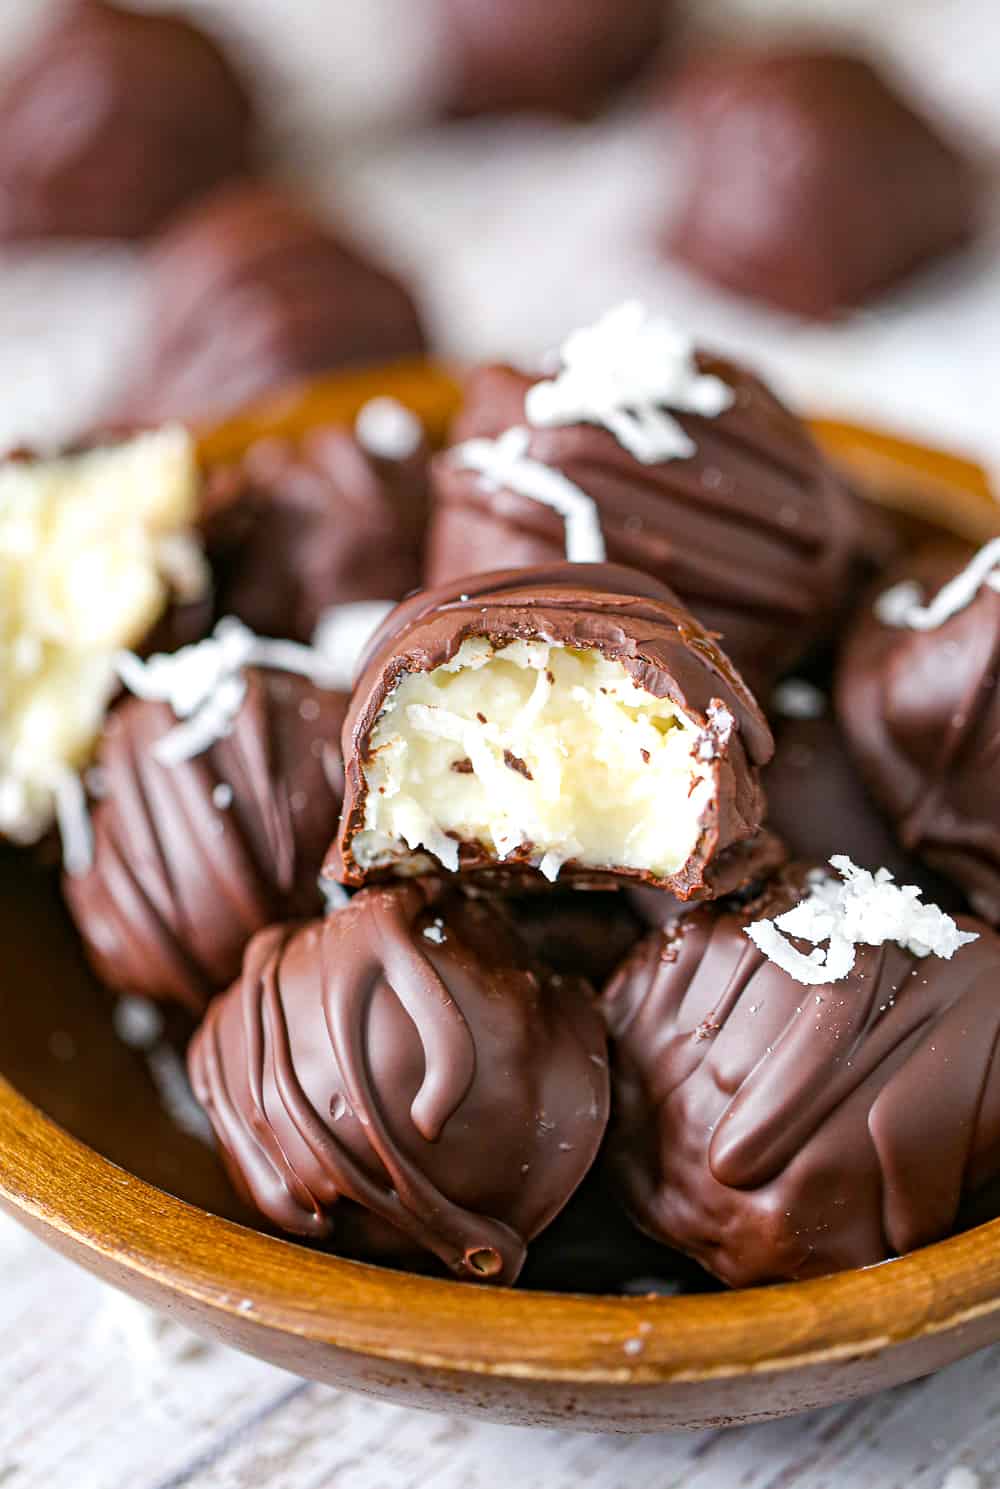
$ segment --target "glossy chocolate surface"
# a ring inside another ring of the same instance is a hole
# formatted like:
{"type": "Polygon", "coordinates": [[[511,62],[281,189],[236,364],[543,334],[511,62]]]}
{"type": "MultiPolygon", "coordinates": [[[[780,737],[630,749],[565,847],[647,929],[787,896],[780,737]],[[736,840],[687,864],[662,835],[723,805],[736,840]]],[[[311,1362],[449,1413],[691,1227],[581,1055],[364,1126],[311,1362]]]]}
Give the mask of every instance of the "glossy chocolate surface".
{"type": "Polygon", "coordinates": [[[277,918],[318,913],[323,901],[316,882],[323,853],[336,827],[342,796],[342,767],[336,742],[346,703],[343,694],[325,691],[294,674],[248,669],[248,692],[231,732],[194,758],[175,765],[160,764],[151,749],[177,723],[169,704],[132,698],[120,702],[109,715],[98,755],[104,793],[92,809],[94,858],[88,873],[64,877],[64,892],[94,970],[111,989],[181,1002],[196,1013],[238,973],[245,946],[255,932],[277,918]]]}
{"type": "Polygon", "coordinates": [[[1000,1169],[1000,1079],[994,1059],[1000,1028],[1000,939],[983,924],[963,916],[959,924],[980,934],[948,960],[915,957],[893,945],[859,947],[854,971],[833,985],[805,986],[764,958],[743,932],[749,921],[778,915],[802,897],[804,869],[778,877],[759,900],[738,910],[724,904],[696,907],[666,932],[652,934],[637,947],[601,999],[613,1042],[614,1123],[610,1154],[631,1215],[648,1233],[691,1255],[731,1286],[813,1276],[874,1263],[938,1239],[954,1228],[964,1198],[983,1191],[1000,1169]]]}
{"type": "MultiPolygon", "coordinates": [[[[696,446],[694,456],[647,465],[640,462],[606,430],[590,425],[532,429],[528,456],[562,473],[596,503],[610,561],[641,569],[674,589],[752,683],[763,690],[773,677],[793,666],[829,626],[847,588],[859,532],[855,503],[800,421],[754,375],[730,363],[699,354],[698,368],[718,376],[734,390],[733,406],[713,418],[678,413],[677,421],[696,446]]],[[[507,565],[550,563],[565,556],[564,520],[554,510],[513,491],[490,489],[475,471],[460,468],[447,452],[438,457],[433,469],[434,507],[428,545],[427,583],[435,585],[464,573],[507,565]]],[[[507,428],[525,423],[524,396],[535,379],[507,367],[482,367],[468,379],[464,409],[452,432],[453,441],[498,436],[507,428]]]]}
{"type": "Polygon", "coordinates": [[[725,52],[695,61],[667,95],[675,121],[683,132],[687,156],[686,186],[664,234],[668,251],[702,276],[736,292],[805,316],[826,318],[887,289],[918,268],[966,242],[977,224],[979,191],[974,167],[879,71],[862,57],[829,50],[782,50],[760,52],[725,52]]]}
{"type": "MultiPolygon", "coordinates": [[[[352,842],[363,826],[367,788],[363,765],[369,757],[371,733],[388,696],[406,672],[431,670],[451,660],[468,637],[485,637],[499,644],[525,638],[595,650],[622,665],[637,684],[655,697],[670,698],[691,718],[708,728],[708,708],[716,701],[730,713],[735,725],[727,744],[715,749],[709,765],[716,790],[703,818],[701,840],[681,870],[660,882],[682,898],[703,897],[746,882],[743,868],[732,883],[726,853],[757,836],[764,808],[757,769],[770,758],[774,741],[750,691],[717,646],[664,585],[645,575],[615,565],[565,564],[476,575],[413,595],[389,616],[368,650],[344,725],[345,803],[339,836],[327,860],[326,873],[350,885],[365,883],[366,875],[353,858],[352,842]]],[[[494,861],[482,843],[461,843],[461,868],[476,869],[494,861]]],[[[529,862],[532,847],[522,844],[503,863],[508,867],[529,862]]],[[[577,871],[592,877],[593,867],[568,861],[561,871],[568,880],[577,871]]],[[[649,873],[615,871],[649,880],[649,873]]]]}
{"type": "Polygon", "coordinates": [[[592,1164],[608,1120],[608,1075],[604,1031],[584,983],[546,973],[485,902],[443,898],[432,880],[403,886],[367,890],[320,922],[270,928],[253,940],[234,988],[212,1005],[189,1053],[192,1082],[212,1121],[235,1183],[273,1222],[294,1233],[337,1240],[341,1202],[347,1200],[348,1246],[358,1252],[358,1209],[375,1218],[378,1254],[389,1255],[393,1230],[405,1255],[415,1246],[436,1256],[460,1278],[511,1284],[522,1267],[526,1245],[561,1209],[592,1164]]]}
{"type": "MultiPolygon", "coordinates": [[[[837,713],[858,765],[875,798],[887,812],[904,847],[959,886],[976,912],[996,925],[1000,919],[1000,593],[984,583],[971,602],[937,628],[921,631],[882,624],[873,610],[874,594],[861,612],[843,650],[836,686],[837,713]]],[[[902,561],[879,583],[877,595],[906,579],[918,582],[926,603],[969,562],[974,550],[963,545],[943,542],[930,545],[902,561]]]]}
{"type": "Polygon", "coordinates": [[[0,92],[0,239],[135,238],[154,233],[173,212],[226,180],[248,171],[253,161],[253,118],[245,89],[214,41],[181,17],[137,13],[96,0],[68,0],[21,60],[0,92]]]}
{"type": "Polygon", "coordinates": [[[390,361],[419,354],[426,348],[418,312],[407,289],[390,274],[377,267],[291,195],[269,183],[249,182],[220,189],[177,218],[153,246],[148,264],[150,319],[143,362],[135,371],[116,415],[122,419],[150,423],[176,418],[203,422],[226,414],[279,386],[342,366],[390,361]]]}

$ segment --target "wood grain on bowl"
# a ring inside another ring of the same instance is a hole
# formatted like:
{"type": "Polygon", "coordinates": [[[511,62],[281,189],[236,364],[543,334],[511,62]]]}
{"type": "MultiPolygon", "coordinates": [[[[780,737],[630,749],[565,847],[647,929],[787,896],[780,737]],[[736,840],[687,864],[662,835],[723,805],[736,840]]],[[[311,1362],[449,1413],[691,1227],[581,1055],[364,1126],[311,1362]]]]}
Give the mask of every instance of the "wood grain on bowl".
{"type": "MultiPolygon", "coordinates": [[[[0,927],[7,973],[0,981],[0,1202],[49,1244],[116,1285],[209,1335],[311,1378],[438,1410],[475,1413],[495,1420],[627,1431],[737,1423],[773,1417],[853,1397],[916,1377],[1000,1338],[1000,1220],[878,1267],[768,1289],[674,1297],[592,1297],[487,1288],[419,1277],[341,1260],[244,1225],[208,1148],[165,1116],[147,1059],[120,1044],[112,1026],[110,1005],[85,969],[50,877],[30,870],[13,850],[0,856],[0,927]]],[[[976,538],[1000,533],[1000,517],[982,472],[961,461],[864,430],[818,424],[826,448],[863,484],[871,477],[887,504],[976,538]]],[[[230,460],[261,433],[292,433],[330,419],[348,419],[373,394],[391,393],[423,416],[433,439],[442,440],[458,394],[448,373],[416,366],[323,381],[202,437],[205,461],[230,460]]]]}

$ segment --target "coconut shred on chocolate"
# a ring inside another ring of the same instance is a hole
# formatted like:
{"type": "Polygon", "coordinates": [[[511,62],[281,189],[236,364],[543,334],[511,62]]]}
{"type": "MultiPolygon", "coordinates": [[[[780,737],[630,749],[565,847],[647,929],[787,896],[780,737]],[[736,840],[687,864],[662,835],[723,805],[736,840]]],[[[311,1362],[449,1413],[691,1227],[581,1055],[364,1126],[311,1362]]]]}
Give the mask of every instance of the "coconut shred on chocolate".
{"type": "Polygon", "coordinates": [[[630,301],[566,338],[553,375],[531,375],[503,366],[482,366],[467,379],[464,407],[452,431],[454,446],[435,460],[427,577],[432,585],[472,571],[565,558],[583,561],[611,560],[643,570],[674,588],[754,685],[763,688],[800,658],[826,630],[848,587],[860,533],[853,499],[814,443],[805,425],[747,370],[701,351],[667,319],[630,301]]]}
{"type": "Polygon", "coordinates": [[[714,642],[665,586],[636,572],[610,565],[561,564],[478,576],[414,596],[393,611],[376,638],[356,688],[344,730],[346,790],[341,830],[325,871],[350,886],[387,876],[503,865],[522,868],[551,881],[603,873],[656,884],[684,898],[704,897],[749,877],[748,855],[734,850],[758,837],[764,808],[757,773],[773,750],[770,731],[753,697],[714,642]]]}

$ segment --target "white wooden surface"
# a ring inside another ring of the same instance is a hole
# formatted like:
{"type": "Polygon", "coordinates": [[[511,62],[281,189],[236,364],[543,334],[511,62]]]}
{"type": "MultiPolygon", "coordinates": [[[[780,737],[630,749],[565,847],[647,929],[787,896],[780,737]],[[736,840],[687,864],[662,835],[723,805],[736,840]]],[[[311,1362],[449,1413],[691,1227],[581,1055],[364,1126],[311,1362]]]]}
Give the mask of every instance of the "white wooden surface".
{"type": "MultiPolygon", "coordinates": [[[[281,138],[319,199],[343,212],[419,281],[442,346],[461,355],[535,356],[576,322],[634,293],[676,313],[707,339],[747,354],[804,404],[882,420],[970,449],[1000,470],[1000,253],[1000,204],[975,254],[834,330],[809,328],[717,298],[656,261],[649,248],[650,225],[670,192],[669,139],[625,108],[596,128],[573,130],[518,123],[365,138],[358,126],[416,114],[434,76],[412,24],[415,0],[186,0],[191,10],[238,29],[249,49],[269,48],[268,67],[282,97],[281,138]],[[358,74],[357,53],[382,24],[382,97],[358,74]],[[319,24],[340,28],[334,60],[317,64],[319,24]]],[[[503,1428],[423,1416],[311,1385],[158,1324],[0,1218],[0,1489],[500,1489],[670,1489],[940,1489],[1000,1489],[1000,1349],[961,1363],[936,1378],[863,1403],[737,1432],[622,1440],[503,1428]]],[[[0,254],[0,443],[63,438],[91,418],[121,373],[142,324],[136,264],[128,252],[0,254]]],[[[830,25],[859,29],[994,153],[1000,145],[1000,3],[982,0],[702,0],[702,17],[736,16],[758,31],[765,20],[814,13],[830,25]]],[[[43,9],[43,0],[2,0],[0,54],[43,9]]]]}

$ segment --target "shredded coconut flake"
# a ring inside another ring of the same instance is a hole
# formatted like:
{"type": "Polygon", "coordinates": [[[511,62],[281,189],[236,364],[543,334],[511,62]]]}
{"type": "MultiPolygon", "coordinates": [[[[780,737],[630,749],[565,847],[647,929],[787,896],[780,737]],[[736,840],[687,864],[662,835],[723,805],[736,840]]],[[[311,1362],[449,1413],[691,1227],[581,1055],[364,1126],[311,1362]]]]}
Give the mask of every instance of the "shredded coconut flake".
{"type": "Polygon", "coordinates": [[[259,638],[235,618],[227,617],[218,623],[212,637],[172,654],[157,654],[144,661],[129,651],[118,654],[117,669],[124,686],[141,698],[169,703],[180,723],[157,742],[152,752],[161,763],[173,766],[196,756],[230,733],[247,693],[244,669],[248,666],[268,667],[305,676],[321,687],[333,687],[326,657],[313,648],[287,641],[259,638]]]}
{"type": "Polygon", "coordinates": [[[348,692],[353,685],[354,676],[368,643],[386,617],[395,607],[396,601],[371,600],[329,607],[321,614],[312,638],[312,648],[323,656],[330,680],[329,687],[348,692]]]}
{"type": "Polygon", "coordinates": [[[566,558],[572,562],[603,562],[607,554],[596,505],[591,498],[559,472],[527,456],[531,432],[520,426],[507,431],[497,439],[472,439],[453,448],[452,457],[459,466],[479,472],[491,490],[507,489],[551,507],[564,518],[566,537],[566,558]]]}
{"type": "Polygon", "coordinates": [[[804,720],[823,718],[827,710],[827,700],[822,691],[806,680],[798,678],[788,678],[777,685],[772,696],[772,710],[781,717],[804,720]]]}
{"type": "Polygon", "coordinates": [[[961,947],[978,939],[977,933],[960,931],[952,917],[933,904],[921,904],[921,890],[915,885],[897,886],[890,871],[882,867],[873,874],[854,865],[845,855],[836,855],[829,860],[843,882],[825,874],[812,875],[810,893],[794,907],[772,920],[754,921],[745,931],[760,951],[790,976],[808,986],[842,981],[854,969],[857,945],[876,946],[892,942],[919,958],[933,955],[949,960],[961,947]],[[817,949],[807,954],[793,946],[789,937],[809,943],[817,949]]]}
{"type": "Polygon", "coordinates": [[[930,605],[923,605],[923,588],[914,580],[904,580],[881,594],[874,605],[875,615],[885,626],[925,631],[936,629],[969,605],[984,585],[1000,593],[1000,538],[995,538],[982,547],[964,569],[941,588],[930,605]]]}
{"type": "Polygon", "coordinates": [[[362,447],[371,455],[393,461],[402,461],[413,455],[419,447],[423,436],[423,428],[416,416],[395,399],[385,396],[370,399],[362,408],[356,418],[355,435],[362,447]]]}
{"type": "Polygon", "coordinates": [[[667,409],[714,418],[733,403],[732,390],[717,377],[700,373],[695,362],[693,343],[665,317],[650,315],[642,304],[631,300],[606,314],[593,325],[570,334],[560,350],[562,369],[553,380],[540,382],[529,390],[525,402],[527,422],[535,427],[556,426],[585,422],[603,426],[640,462],[650,464],[694,455],[696,446],[667,409]]]}
{"type": "Polygon", "coordinates": [[[85,875],[92,866],[94,853],[93,834],[84,786],[79,774],[67,768],[52,772],[52,785],[56,820],[61,839],[63,866],[68,875],[77,876],[85,875]]]}

